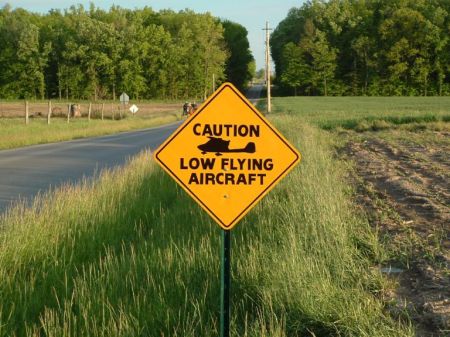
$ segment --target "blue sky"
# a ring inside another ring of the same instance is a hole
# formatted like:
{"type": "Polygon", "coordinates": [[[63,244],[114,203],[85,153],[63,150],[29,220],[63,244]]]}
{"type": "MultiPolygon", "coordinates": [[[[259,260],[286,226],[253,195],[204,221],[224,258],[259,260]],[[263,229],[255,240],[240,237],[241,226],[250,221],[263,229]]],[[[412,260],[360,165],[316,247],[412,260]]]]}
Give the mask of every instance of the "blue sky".
{"type": "Polygon", "coordinates": [[[151,7],[155,10],[169,8],[176,11],[189,8],[199,13],[210,12],[215,16],[228,19],[239,23],[248,29],[250,46],[257,63],[257,69],[263,68],[264,62],[264,40],[265,38],[263,29],[267,20],[272,28],[275,28],[279,22],[285,18],[290,8],[301,6],[304,1],[300,0],[218,0],[133,0],[127,1],[105,0],[92,1],[78,0],[0,0],[0,8],[9,3],[13,8],[21,7],[30,11],[40,12],[44,13],[53,8],[57,8],[62,9],[67,8],[74,4],[82,4],[87,7],[91,1],[98,7],[108,9],[114,4],[126,8],[141,8],[145,6],[151,7]]]}

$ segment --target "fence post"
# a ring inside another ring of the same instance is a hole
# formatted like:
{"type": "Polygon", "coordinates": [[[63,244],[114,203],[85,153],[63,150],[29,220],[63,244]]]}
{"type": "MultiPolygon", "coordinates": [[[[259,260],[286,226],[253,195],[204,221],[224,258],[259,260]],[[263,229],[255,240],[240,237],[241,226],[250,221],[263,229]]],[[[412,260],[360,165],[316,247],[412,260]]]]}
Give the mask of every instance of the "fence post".
{"type": "Polygon", "coordinates": [[[105,103],[102,103],[101,114],[101,119],[103,122],[104,116],[104,107],[105,103]]]}
{"type": "Polygon", "coordinates": [[[70,102],[68,105],[67,121],[68,124],[70,121],[71,106],[70,102]]]}
{"type": "Polygon", "coordinates": [[[25,101],[25,122],[28,126],[29,122],[29,105],[28,101],[25,101]]]}
{"type": "Polygon", "coordinates": [[[89,122],[91,118],[91,114],[92,104],[90,101],[88,111],[88,120],[89,122]]]}
{"type": "Polygon", "coordinates": [[[48,103],[48,109],[47,122],[48,126],[50,124],[52,109],[52,105],[50,99],[48,103]]]}

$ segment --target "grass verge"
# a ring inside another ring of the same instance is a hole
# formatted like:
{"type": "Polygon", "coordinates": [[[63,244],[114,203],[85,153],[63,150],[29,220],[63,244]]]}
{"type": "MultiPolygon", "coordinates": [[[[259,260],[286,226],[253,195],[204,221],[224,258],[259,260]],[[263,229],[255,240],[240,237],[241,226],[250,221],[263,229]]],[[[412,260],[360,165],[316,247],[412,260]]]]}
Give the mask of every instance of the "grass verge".
{"type": "Polygon", "coordinates": [[[48,126],[46,119],[35,119],[31,120],[29,125],[25,125],[22,119],[11,118],[5,119],[0,119],[0,150],[4,149],[8,149],[37,144],[49,143],[76,139],[110,134],[155,126],[172,122],[178,119],[175,113],[151,118],[128,118],[120,120],[99,120],[93,119],[89,121],[86,119],[71,119],[70,123],[61,118],[56,118],[52,119],[52,123],[48,126]]]}
{"type": "MultiPolygon", "coordinates": [[[[218,334],[220,229],[173,181],[152,163],[149,153],[143,153],[123,169],[103,172],[98,180],[63,188],[55,193],[37,199],[31,208],[16,207],[0,219],[0,336],[212,336],[218,334]]],[[[265,198],[232,232],[232,336],[249,336],[412,336],[414,332],[405,324],[394,321],[383,312],[383,304],[376,296],[382,285],[381,275],[369,269],[373,258],[378,255],[378,244],[367,223],[356,215],[350,200],[349,190],[343,178],[346,166],[333,157],[331,140],[324,132],[300,122],[298,118],[279,116],[272,120],[303,154],[303,162],[265,198]]]]}

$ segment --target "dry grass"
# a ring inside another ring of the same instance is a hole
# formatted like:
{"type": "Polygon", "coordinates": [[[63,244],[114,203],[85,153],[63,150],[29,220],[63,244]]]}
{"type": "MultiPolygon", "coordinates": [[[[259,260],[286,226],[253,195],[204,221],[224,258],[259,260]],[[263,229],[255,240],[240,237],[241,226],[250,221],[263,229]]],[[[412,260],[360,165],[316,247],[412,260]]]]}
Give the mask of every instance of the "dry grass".
{"type": "Polygon", "coordinates": [[[60,118],[54,118],[49,126],[47,120],[42,118],[38,118],[32,119],[28,125],[24,124],[23,120],[10,118],[0,119],[0,149],[8,149],[37,144],[56,142],[81,138],[110,134],[137,129],[145,128],[173,122],[179,119],[179,116],[174,113],[169,113],[162,115],[157,115],[150,118],[134,117],[130,117],[119,120],[104,120],[94,119],[89,121],[85,118],[81,119],[72,119],[68,124],[66,119],[60,118]]]}

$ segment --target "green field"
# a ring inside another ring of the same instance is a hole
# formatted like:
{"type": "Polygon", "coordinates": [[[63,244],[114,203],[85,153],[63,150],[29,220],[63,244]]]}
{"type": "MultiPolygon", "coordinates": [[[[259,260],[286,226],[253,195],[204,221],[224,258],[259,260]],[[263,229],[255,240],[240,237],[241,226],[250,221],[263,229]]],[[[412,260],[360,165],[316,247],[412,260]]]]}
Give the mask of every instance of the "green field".
{"type": "Polygon", "coordinates": [[[65,118],[53,118],[50,125],[47,125],[47,120],[44,118],[31,119],[27,126],[22,119],[16,118],[0,118],[0,150],[20,147],[30,145],[48,143],[110,134],[155,126],[175,121],[180,117],[175,114],[168,113],[164,116],[146,117],[130,117],[119,120],[106,120],[92,119],[89,121],[86,119],[71,119],[69,124],[65,118]]]}
{"type": "Polygon", "coordinates": [[[274,106],[273,113],[285,113],[299,117],[305,122],[311,123],[327,130],[344,129],[350,129],[358,131],[378,130],[403,126],[414,128],[421,124],[435,123],[431,127],[436,128],[446,127],[441,122],[450,122],[450,97],[287,97],[285,98],[274,98],[274,106]]]}

